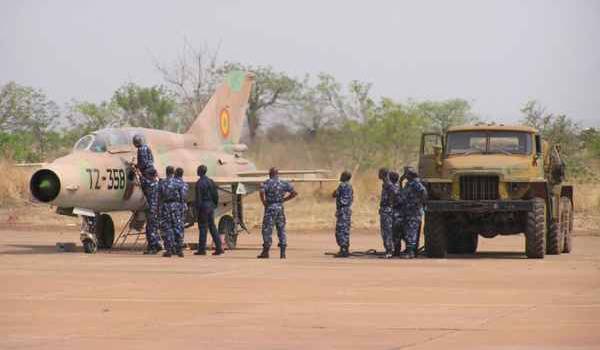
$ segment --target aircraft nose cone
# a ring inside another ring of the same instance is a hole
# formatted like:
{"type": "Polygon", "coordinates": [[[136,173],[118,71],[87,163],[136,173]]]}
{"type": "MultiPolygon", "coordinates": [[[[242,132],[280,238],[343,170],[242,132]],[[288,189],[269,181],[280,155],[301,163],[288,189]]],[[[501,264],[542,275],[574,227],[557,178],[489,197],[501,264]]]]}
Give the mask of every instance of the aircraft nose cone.
{"type": "Polygon", "coordinates": [[[60,192],[61,186],[60,180],[58,176],[54,171],[47,169],[40,169],[33,174],[30,181],[30,191],[34,198],[41,202],[47,203],[52,201],[57,198],[60,192]]]}

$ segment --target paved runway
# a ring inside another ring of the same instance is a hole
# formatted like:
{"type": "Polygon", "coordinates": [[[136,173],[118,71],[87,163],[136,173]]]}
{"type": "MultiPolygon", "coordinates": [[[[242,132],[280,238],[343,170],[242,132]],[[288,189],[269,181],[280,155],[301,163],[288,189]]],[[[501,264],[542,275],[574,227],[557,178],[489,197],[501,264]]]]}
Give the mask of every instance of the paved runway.
{"type": "MultiPolygon", "coordinates": [[[[0,231],[0,349],[9,349],[339,349],[600,349],[600,237],[576,236],[574,253],[537,260],[524,259],[522,236],[480,239],[480,253],[474,256],[453,256],[447,259],[385,260],[369,257],[334,259],[323,252],[336,250],[331,232],[290,232],[288,259],[256,260],[260,245],[258,232],[240,237],[240,249],[219,257],[197,257],[188,253],[184,259],[144,256],[139,252],[116,251],[89,255],[80,252],[59,254],[53,245],[58,241],[79,241],[75,228],[3,226],[0,231]]],[[[352,250],[380,249],[381,243],[377,232],[356,232],[352,238],[352,250]]]]}

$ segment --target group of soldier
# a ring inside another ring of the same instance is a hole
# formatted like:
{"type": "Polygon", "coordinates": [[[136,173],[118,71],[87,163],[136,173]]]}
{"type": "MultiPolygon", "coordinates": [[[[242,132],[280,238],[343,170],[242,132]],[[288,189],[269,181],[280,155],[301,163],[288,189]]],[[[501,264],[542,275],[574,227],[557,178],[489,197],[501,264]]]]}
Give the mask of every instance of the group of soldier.
{"type": "MultiPolygon", "coordinates": [[[[158,179],[151,150],[139,134],[133,137],[133,143],[137,149],[137,168],[139,172],[140,184],[148,205],[148,211],[146,227],[147,248],[144,254],[156,254],[164,249],[164,257],[178,256],[183,258],[185,216],[188,210],[186,201],[188,186],[183,179],[183,168],[166,167],[166,178],[158,179]],[[162,237],[164,248],[160,242],[162,237]]],[[[427,191],[420,181],[416,172],[412,167],[405,167],[402,176],[385,168],[379,169],[379,178],[382,182],[381,197],[379,208],[381,237],[385,251],[384,258],[398,257],[411,259],[416,257],[420,230],[423,214],[423,204],[427,196],[427,191]],[[405,240],[405,250],[401,252],[401,242],[405,240]]],[[[268,258],[272,242],[273,227],[276,228],[279,244],[280,258],[286,259],[287,238],[285,229],[286,221],[283,203],[295,198],[297,194],[290,182],[280,179],[277,168],[270,168],[269,179],[260,185],[260,198],[264,208],[262,227],[263,248],[257,258],[262,259],[268,258]]],[[[199,228],[199,243],[195,255],[206,255],[207,231],[211,234],[215,247],[214,255],[220,255],[224,253],[221,240],[214,221],[214,211],[218,204],[218,189],[214,182],[207,175],[207,167],[201,164],[197,169],[198,180],[195,185],[195,207],[197,211],[199,228]]],[[[340,183],[332,195],[336,200],[336,215],[335,237],[340,250],[334,256],[342,258],[350,256],[350,239],[352,208],[354,198],[350,172],[344,170],[340,177],[340,183]]]]}
{"type": "MultiPolygon", "coordinates": [[[[420,181],[416,172],[413,167],[405,167],[402,177],[396,172],[381,167],[378,176],[382,182],[381,195],[379,210],[381,235],[385,252],[383,257],[387,259],[394,257],[410,259],[415,258],[417,254],[419,236],[423,215],[423,204],[427,197],[427,190],[420,181]],[[405,250],[401,252],[401,246],[403,239],[405,243],[405,250]]],[[[353,196],[353,189],[350,183],[351,173],[345,170],[340,177],[340,184],[333,193],[333,197],[336,198],[336,224],[335,231],[336,241],[340,249],[334,256],[341,258],[350,256],[350,236],[353,196]]]]}

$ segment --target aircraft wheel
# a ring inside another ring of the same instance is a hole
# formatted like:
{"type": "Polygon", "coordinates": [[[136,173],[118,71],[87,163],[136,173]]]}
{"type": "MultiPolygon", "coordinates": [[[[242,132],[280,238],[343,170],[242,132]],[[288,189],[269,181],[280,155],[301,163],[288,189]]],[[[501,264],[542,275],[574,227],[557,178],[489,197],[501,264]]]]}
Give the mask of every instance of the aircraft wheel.
{"type": "Polygon", "coordinates": [[[98,248],[103,249],[108,249],[112,248],[114,239],[114,224],[112,218],[107,214],[102,214],[97,217],[95,232],[98,242],[98,248]]]}
{"type": "Polygon", "coordinates": [[[89,254],[93,254],[96,253],[98,247],[97,246],[95,242],[91,239],[87,239],[82,242],[85,253],[89,254]]]}
{"type": "Polygon", "coordinates": [[[224,235],[225,243],[230,250],[236,249],[238,235],[235,229],[235,224],[232,216],[228,215],[225,215],[220,218],[218,225],[218,231],[220,235],[224,235]]]}

